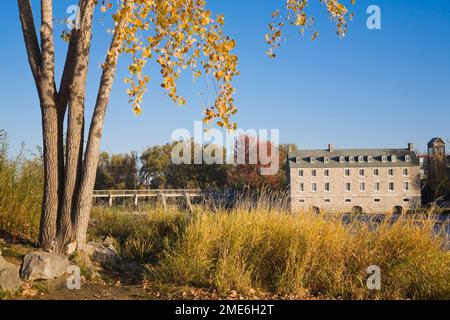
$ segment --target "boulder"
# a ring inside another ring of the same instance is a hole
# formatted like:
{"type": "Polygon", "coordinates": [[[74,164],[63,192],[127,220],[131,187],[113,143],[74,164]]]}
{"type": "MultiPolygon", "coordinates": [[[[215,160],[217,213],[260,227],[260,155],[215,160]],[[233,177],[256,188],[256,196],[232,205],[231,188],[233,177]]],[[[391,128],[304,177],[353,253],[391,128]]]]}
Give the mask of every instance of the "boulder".
{"type": "Polygon", "coordinates": [[[0,290],[11,291],[15,291],[19,289],[22,284],[19,274],[19,270],[21,269],[17,266],[4,260],[4,259],[0,254],[0,290]]]}
{"type": "Polygon", "coordinates": [[[23,281],[34,280],[48,280],[60,277],[66,274],[67,270],[69,266],[69,260],[64,256],[55,253],[41,252],[32,252],[25,256],[20,273],[20,275],[23,281]]]}
{"type": "Polygon", "coordinates": [[[90,242],[86,244],[86,253],[91,257],[93,261],[106,265],[115,266],[121,262],[121,259],[113,245],[111,244],[107,247],[99,243],[95,242],[90,242]]]}

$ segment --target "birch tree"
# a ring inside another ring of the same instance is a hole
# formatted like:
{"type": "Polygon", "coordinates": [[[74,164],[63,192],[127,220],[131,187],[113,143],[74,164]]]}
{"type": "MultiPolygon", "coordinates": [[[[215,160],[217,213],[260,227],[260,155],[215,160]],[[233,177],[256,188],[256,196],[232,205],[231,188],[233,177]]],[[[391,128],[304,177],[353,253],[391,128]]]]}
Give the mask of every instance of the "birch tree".
{"type": "MultiPolygon", "coordinates": [[[[145,73],[146,65],[151,62],[159,66],[163,77],[162,86],[173,101],[180,106],[187,102],[178,94],[176,83],[183,70],[192,72],[195,77],[208,76],[216,83],[217,93],[214,103],[204,110],[204,122],[216,120],[218,125],[232,130],[237,126],[230,118],[238,111],[234,101],[234,88],[231,81],[239,74],[237,68],[238,58],[232,51],[237,43],[223,33],[224,15],[214,15],[207,8],[204,0],[117,0],[113,2],[93,0],[79,0],[78,24],[63,37],[68,41],[65,63],[61,66],[62,76],[59,82],[55,78],[55,36],[52,0],[40,0],[39,38],[30,0],[17,0],[24,40],[30,67],[37,89],[42,117],[45,185],[43,199],[39,243],[44,250],[63,253],[69,243],[75,243],[78,251],[84,251],[102,135],[105,116],[116,72],[118,58],[122,54],[128,54],[132,57],[126,82],[129,86],[128,93],[134,114],[141,114],[144,94],[150,79],[145,73]],[[85,124],[85,104],[87,75],[92,37],[94,11],[98,5],[102,14],[111,14],[114,22],[112,37],[102,68],[98,91],[91,122],[85,124]],[[87,144],[83,144],[87,132],[87,144]]],[[[266,39],[270,47],[269,55],[274,57],[273,50],[280,45],[282,27],[287,23],[303,29],[311,24],[312,20],[305,13],[308,4],[308,0],[288,0],[286,4],[287,16],[283,19],[277,10],[272,17],[281,21],[272,22],[266,39]]],[[[324,6],[337,27],[338,34],[342,36],[346,28],[347,8],[336,0],[315,0],[324,6]]]]}

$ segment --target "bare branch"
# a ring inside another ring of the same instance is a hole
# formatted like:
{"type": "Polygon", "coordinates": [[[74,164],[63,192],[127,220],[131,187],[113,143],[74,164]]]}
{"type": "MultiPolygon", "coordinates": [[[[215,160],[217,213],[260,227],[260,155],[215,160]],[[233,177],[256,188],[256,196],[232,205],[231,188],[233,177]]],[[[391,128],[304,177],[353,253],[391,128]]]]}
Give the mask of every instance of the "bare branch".
{"type": "Polygon", "coordinates": [[[39,80],[41,69],[42,58],[37,36],[30,0],[18,0],[18,4],[19,8],[21,24],[29,62],[32,72],[34,78],[37,86],[39,87],[39,80]]]}

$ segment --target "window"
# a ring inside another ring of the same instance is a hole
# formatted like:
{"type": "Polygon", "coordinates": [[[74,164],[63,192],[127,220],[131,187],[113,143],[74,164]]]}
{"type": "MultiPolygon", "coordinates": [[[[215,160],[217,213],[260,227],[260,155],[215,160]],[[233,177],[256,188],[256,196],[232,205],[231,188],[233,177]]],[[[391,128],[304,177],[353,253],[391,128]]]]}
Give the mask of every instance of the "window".
{"type": "Polygon", "coordinates": [[[299,199],[300,204],[301,203],[304,203],[305,201],[305,199],[299,199]]]}
{"type": "Polygon", "coordinates": [[[403,201],[406,202],[410,202],[410,199],[408,198],[404,198],[403,201]]]}
{"type": "Polygon", "coordinates": [[[409,191],[409,182],[403,182],[403,190],[405,191],[409,191]]]}
{"type": "Polygon", "coordinates": [[[352,199],[345,199],[345,202],[350,203],[352,202],[352,199]]]}
{"type": "Polygon", "coordinates": [[[316,161],[315,157],[310,157],[310,163],[315,163],[316,161]]]}
{"type": "Polygon", "coordinates": [[[351,192],[351,183],[346,183],[345,188],[345,189],[347,192],[351,192]]]}
{"type": "Polygon", "coordinates": [[[325,202],[330,203],[331,201],[331,199],[324,199],[325,202]]]}
{"type": "Polygon", "coordinates": [[[374,198],[374,202],[379,203],[381,202],[381,199],[377,198],[374,198]]]}
{"type": "Polygon", "coordinates": [[[374,168],[373,175],[375,176],[379,176],[379,170],[377,167],[375,170],[374,168]]]}
{"type": "Polygon", "coordinates": [[[312,190],[311,188],[312,192],[317,192],[317,183],[312,183],[312,190]]]}
{"type": "Polygon", "coordinates": [[[385,163],[387,162],[387,156],[382,156],[382,162],[385,163]]]}
{"type": "Polygon", "coordinates": [[[392,155],[391,158],[391,162],[397,162],[397,157],[394,155],[392,155]]]}
{"type": "Polygon", "coordinates": [[[374,182],[374,190],[375,192],[379,192],[380,190],[380,182],[374,182]]]}
{"type": "Polygon", "coordinates": [[[366,188],[365,187],[365,182],[360,182],[360,192],[365,192],[366,188]]]}
{"type": "Polygon", "coordinates": [[[316,177],[317,175],[317,169],[316,171],[315,169],[311,171],[311,175],[312,177],[316,177]]]}
{"type": "Polygon", "coordinates": [[[359,175],[360,177],[364,177],[365,175],[365,170],[363,169],[359,169],[359,175]]]}
{"type": "Polygon", "coordinates": [[[339,162],[342,163],[346,162],[345,161],[345,157],[344,156],[340,156],[339,158],[339,162]]]}
{"type": "Polygon", "coordinates": [[[296,162],[299,163],[301,162],[301,157],[296,157],[296,162]]]}
{"type": "Polygon", "coordinates": [[[325,177],[329,177],[330,175],[330,170],[329,169],[325,169],[324,171],[324,175],[325,177]]]}
{"type": "Polygon", "coordinates": [[[373,156],[368,156],[367,159],[368,162],[371,163],[373,162],[373,156]]]}
{"type": "Polygon", "coordinates": [[[411,156],[410,155],[406,155],[405,158],[405,162],[411,162],[411,156]]]}
{"type": "Polygon", "coordinates": [[[350,156],[349,158],[349,162],[352,163],[354,163],[355,160],[353,156],[350,156]]]}
{"type": "Polygon", "coordinates": [[[330,192],[330,183],[325,183],[325,192],[330,192]]]}
{"type": "Polygon", "coordinates": [[[299,190],[300,192],[304,192],[304,183],[300,183],[299,186],[299,190]]]}
{"type": "Polygon", "coordinates": [[[389,182],[389,191],[391,191],[391,192],[395,190],[395,186],[394,182],[389,182]]]}
{"type": "Polygon", "coordinates": [[[299,177],[303,177],[304,175],[304,170],[299,170],[299,177]]]}
{"type": "Polygon", "coordinates": [[[324,163],[329,163],[329,158],[328,157],[324,157],[324,163]]]}
{"type": "Polygon", "coordinates": [[[363,156],[359,156],[358,158],[358,162],[360,163],[364,162],[364,157],[363,156]]]}
{"type": "Polygon", "coordinates": [[[408,175],[409,177],[409,172],[408,168],[404,168],[403,171],[403,176],[407,177],[408,175]]]}
{"type": "Polygon", "coordinates": [[[351,170],[349,169],[345,169],[345,176],[349,177],[351,174],[351,170]]]}
{"type": "Polygon", "coordinates": [[[394,169],[388,169],[388,176],[394,176],[394,169]]]}

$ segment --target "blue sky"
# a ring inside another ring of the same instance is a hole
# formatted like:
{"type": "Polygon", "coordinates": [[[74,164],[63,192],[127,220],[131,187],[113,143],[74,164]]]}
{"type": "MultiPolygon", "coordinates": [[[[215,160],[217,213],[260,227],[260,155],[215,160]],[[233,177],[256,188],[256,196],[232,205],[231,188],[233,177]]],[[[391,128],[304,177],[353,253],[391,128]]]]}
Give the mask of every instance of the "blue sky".
{"type": "MultiPolygon", "coordinates": [[[[353,10],[356,16],[345,39],[338,39],[323,9],[315,5],[313,10],[320,35],[316,41],[310,41],[310,35],[302,37],[294,30],[287,29],[287,41],[277,53],[277,59],[269,59],[265,54],[267,47],[264,38],[272,11],[283,6],[284,0],[209,0],[208,5],[214,13],[225,13],[225,32],[236,40],[241,74],[235,82],[238,114],[234,119],[242,129],[257,128],[280,129],[281,143],[295,143],[301,148],[323,148],[330,142],[338,148],[367,147],[406,147],[407,142],[414,142],[417,148],[424,149],[427,141],[434,136],[450,137],[450,1],[446,0],[358,0],[353,10]],[[382,30],[367,30],[366,25],[366,8],[371,4],[378,4],[382,11],[382,30]]],[[[144,113],[139,117],[134,116],[127,102],[126,87],[122,80],[126,73],[126,60],[122,58],[107,115],[102,149],[114,153],[142,150],[149,146],[169,141],[172,131],[178,128],[193,130],[194,121],[202,118],[203,107],[207,100],[205,80],[198,80],[194,84],[189,74],[180,81],[179,89],[188,101],[188,106],[180,109],[165,96],[159,86],[157,65],[150,65],[149,72],[153,79],[143,105],[144,113]]],[[[0,127],[8,131],[13,152],[17,152],[22,141],[30,148],[41,144],[40,112],[35,87],[29,69],[19,23],[17,4],[15,0],[6,0],[0,21],[0,37],[2,41],[0,83],[1,102],[0,127]]],[[[110,38],[99,21],[95,27],[88,84],[87,109],[90,117],[99,79],[99,65],[102,61],[110,38]]],[[[55,15],[64,19],[66,7],[76,4],[76,0],[57,0],[55,15]]],[[[60,66],[65,56],[65,44],[57,39],[57,60],[60,66]]],[[[36,9],[40,1],[32,0],[36,9]]]]}

